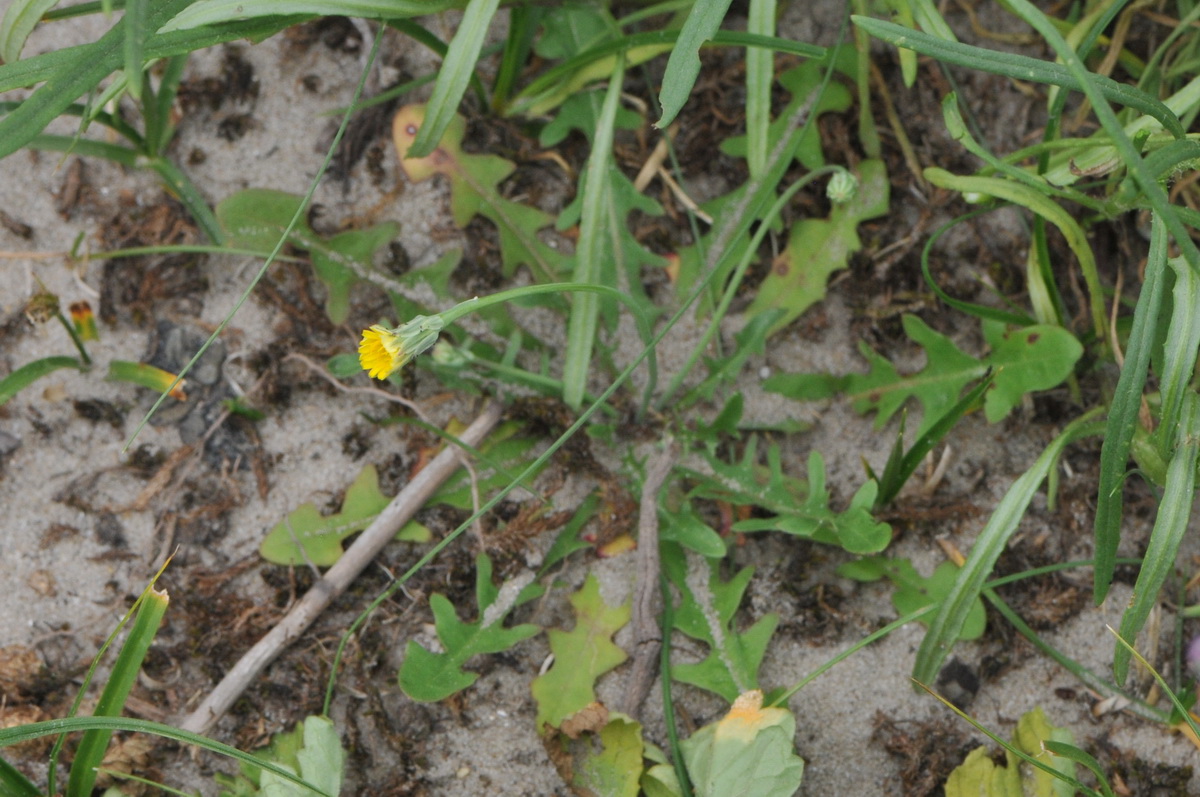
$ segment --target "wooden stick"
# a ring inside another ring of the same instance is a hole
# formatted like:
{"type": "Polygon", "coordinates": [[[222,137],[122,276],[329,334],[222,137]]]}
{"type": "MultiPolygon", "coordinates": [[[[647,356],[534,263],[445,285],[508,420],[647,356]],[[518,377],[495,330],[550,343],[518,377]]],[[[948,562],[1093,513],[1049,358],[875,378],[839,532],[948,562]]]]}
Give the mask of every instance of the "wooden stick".
{"type": "Polygon", "coordinates": [[[672,440],[667,440],[662,450],[651,456],[648,462],[639,509],[638,534],[638,554],[632,616],[633,644],[633,664],[626,682],[625,700],[622,711],[636,720],[640,717],[641,708],[654,682],[662,644],[660,621],[661,607],[659,533],[657,510],[659,494],[679,455],[679,446],[672,440]]]}
{"type": "MultiPolygon", "coordinates": [[[[317,583],[296,603],[283,620],[248,651],[197,708],[182,721],[180,728],[200,734],[206,733],[251,683],[286,646],[299,637],[329,604],[346,589],[362,570],[366,567],[461,464],[455,446],[447,446],[412,479],[317,583]]],[[[491,401],[478,417],[459,437],[467,445],[477,447],[498,422],[502,412],[502,405],[491,401]]]]}

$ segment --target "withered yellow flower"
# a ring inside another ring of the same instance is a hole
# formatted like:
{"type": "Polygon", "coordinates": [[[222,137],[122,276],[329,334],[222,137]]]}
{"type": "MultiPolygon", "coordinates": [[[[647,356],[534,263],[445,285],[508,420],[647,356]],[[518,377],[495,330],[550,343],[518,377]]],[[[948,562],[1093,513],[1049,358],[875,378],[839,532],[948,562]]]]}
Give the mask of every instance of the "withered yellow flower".
{"type": "Polygon", "coordinates": [[[432,346],[436,341],[444,323],[442,317],[436,316],[418,316],[394,329],[388,329],[380,325],[374,325],[363,331],[359,347],[360,366],[373,378],[385,379],[404,365],[411,359],[432,346]]]}

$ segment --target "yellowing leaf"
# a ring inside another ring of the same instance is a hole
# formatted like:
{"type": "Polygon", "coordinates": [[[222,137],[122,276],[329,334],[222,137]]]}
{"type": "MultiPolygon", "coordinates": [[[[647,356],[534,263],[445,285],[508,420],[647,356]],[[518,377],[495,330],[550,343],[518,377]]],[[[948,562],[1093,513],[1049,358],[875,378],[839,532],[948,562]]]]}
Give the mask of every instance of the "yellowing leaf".
{"type": "Polygon", "coordinates": [[[681,744],[684,758],[697,797],[723,797],[734,794],[749,797],[790,797],[800,788],[805,763],[794,751],[795,718],[786,708],[762,708],[762,691],[752,690],[739,696],[725,718],[701,729],[681,744]]]}
{"type": "Polygon", "coordinates": [[[576,625],[571,631],[551,630],[547,632],[551,649],[555,657],[552,667],[533,681],[531,691],[538,704],[538,713],[535,727],[541,732],[560,726],[564,720],[595,701],[594,683],[603,674],[618,666],[626,660],[627,654],[610,640],[612,635],[630,620],[632,605],[628,602],[614,609],[605,604],[600,594],[599,583],[594,575],[589,575],[581,589],[569,598],[576,616],[576,625]]]}

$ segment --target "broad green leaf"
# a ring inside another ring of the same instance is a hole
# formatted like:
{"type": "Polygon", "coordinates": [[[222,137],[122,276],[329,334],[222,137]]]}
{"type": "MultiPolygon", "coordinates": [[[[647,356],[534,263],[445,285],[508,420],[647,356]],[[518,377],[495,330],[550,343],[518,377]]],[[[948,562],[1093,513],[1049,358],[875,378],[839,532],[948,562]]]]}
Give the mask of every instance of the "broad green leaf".
{"type": "Polygon", "coordinates": [[[639,790],[639,782],[643,767],[643,743],[641,723],[631,718],[613,711],[609,716],[609,721],[597,735],[599,747],[589,746],[584,754],[576,758],[573,784],[579,794],[592,794],[598,797],[637,797],[639,790]]]}
{"type": "MultiPolygon", "coordinates": [[[[253,753],[259,760],[274,764],[316,786],[329,795],[340,794],[344,774],[345,754],[335,726],[326,716],[309,716],[292,731],[274,734],[268,747],[253,753]]],[[[312,797],[313,791],[283,777],[275,772],[242,761],[239,774],[234,776],[217,773],[216,779],[221,788],[220,797],[312,797]]]]}
{"type": "Polygon", "coordinates": [[[827,219],[804,219],[792,225],[786,249],[778,255],[746,313],[751,318],[776,309],[784,310],[772,325],[771,332],[777,332],[824,298],[829,276],[836,271],[846,268],[850,257],[863,247],[856,228],[863,222],[887,214],[890,188],[886,167],[882,161],[867,159],[859,164],[859,188],[853,199],[832,209],[827,219]]]}
{"type": "Polygon", "coordinates": [[[590,573],[582,588],[570,597],[575,616],[575,626],[570,632],[552,629],[547,632],[554,663],[545,673],[535,678],[531,685],[532,695],[539,705],[535,728],[543,734],[560,725],[564,720],[597,700],[593,685],[600,676],[618,666],[627,659],[626,653],[612,642],[612,636],[630,620],[632,603],[628,602],[618,607],[609,607],[602,599],[598,580],[590,573]]]}
{"type": "Polygon", "coordinates": [[[688,559],[681,555],[663,557],[664,570],[681,595],[681,603],[674,615],[675,629],[709,646],[709,655],[700,663],[672,665],[671,677],[718,694],[733,702],[741,692],[758,687],[757,674],[771,636],[778,622],[778,615],[766,614],[744,631],[738,632],[733,619],[753,572],[753,568],[744,568],[727,582],[720,581],[716,563],[698,558],[692,560],[696,572],[689,575],[688,559]]]}
{"type": "MultiPolygon", "coordinates": [[[[374,270],[372,255],[396,237],[399,231],[398,224],[389,222],[364,230],[347,231],[326,239],[317,235],[302,218],[289,235],[289,243],[310,253],[314,272],[327,289],[326,313],[336,325],[345,322],[349,312],[349,293],[355,282],[367,278],[374,270]]],[[[226,234],[230,247],[270,252],[288,226],[303,198],[299,196],[269,189],[252,188],[241,191],[223,200],[215,210],[216,217],[226,234]]]]}
{"type": "Polygon", "coordinates": [[[795,717],[785,708],[762,708],[762,692],[752,689],[739,696],[726,716],[719,721],[703,727],[680,745],[696,797],[726,797],[731,794],[748,797],[790,797],[800,789],[805,763],[794,751],[795,717]]]}
{"type": "Polygon", "coordinates": [[[860,344],[860,351],[870,364],[868,373],[837,378],[820,376],[814,386],[811,380],[790,375],[771,378],[763,384],[766,390],[804,398],[822,395],[828,388],[841,385],[858,412],[876,411],[876,428],[881,428],[912,397],[922,404],[923,416],[917,435],[922,436],[959,400],[965,387],[986,374],[991,367],[996,369],[993,383],[985,397],[985,413],[991,423],[1000,420],[1017,404],[1024,393],[1047,389],[1060,383],[1069,376],[1082,353],[1082,346],[1069,332],[1057,326],[1037,325],[1004,334],[1002,326],[989,322],[983,330],[993,348],[989,354],[978,360],[964,353],[947,337],[933,330],[916,316],[905,315],[902,320],[906,335],[925,350],[927,363],[923,369],[911,375],[901,375],[891,363],[864,344],[860,344]]]}
{"type": "MultiPolygon", "coordinates": [[[[483,553],[476,558],[476,589],[479,606],[479,619],[471,623],[461,621],[450,601],[440,593],[433,594],[430,599],[437,634],[444,652],[432,652],[410,639],[398,676],[399,686],[410,698],[423,702],[436,702],[468,687],[478,678],[478,674],[462,670],[463,665],[474,655],[504,651],[541,631],[537,625],[524,624],[509,628],[503,626],[504,619],[520,599],[531,592],[527,590],[507,605],[500,605],[496,611],[488,612],[502,592],[491,583],[492,567],[490,559],[483,553]]],[[[533,590],[533,596],[540,594],[540,590],[533,590]]]]}
{"type": "Polygon", "coordinates": [[[20,391],[38,379],[56,370],[71,367],[81,370],[85,370],[84,364],[77,357],[59,356],[54,356],[33,361],[15,370],[0,381],[0,405],[4,404],[20,391]]]}
{"type": "MultiPolygon", "coordinates": [[[[313,503],[306,503],[291,512],[285,520],[275,526],[260,545],[260,554],[269,562],[284,565],[296,565],[309,563],[319,566],[333,565],[343,554],[342,542],[345,538],[363,530],[391,501],[379,491],[377,471],[373,465],[367,465],[347,489],[340,512],[324,516],[313,503]]],[[[417,522],[409,522],[397,533],[397,540],[412,542],[428,542],[432,535],[427,528],[417,522]]]]}
{"type": "Polygon", "coordinates": [[[408,105],[398,112],[393,123],[393,135],[402,168],[410,181],[420,182],[440,173],[450,182],[451,210],[455,225],[464,229],[475,215],[482,215],[497,226],[504,274],[510,277],[520,265],[527,265],[539,282],[558,282],[565,258],[540,240],[537,232],[552,223],[552,218],[541,210],[506,199],[501,195],[498,186],[515,168],[512,163],[496,155],[464,153],[461,146],[466,124],[458,115],[451,120],[439,145],[425,158],[408,158],[408,151],[423,125],[425,110],[423,105],[408,105]]]}

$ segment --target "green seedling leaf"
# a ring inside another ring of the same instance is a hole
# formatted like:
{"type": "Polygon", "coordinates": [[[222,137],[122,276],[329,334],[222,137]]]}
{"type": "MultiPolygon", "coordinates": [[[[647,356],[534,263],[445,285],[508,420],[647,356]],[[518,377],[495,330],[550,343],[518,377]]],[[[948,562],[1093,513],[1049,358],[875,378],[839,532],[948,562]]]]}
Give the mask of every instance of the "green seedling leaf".
{"type": "Polygon", "coordinates": [[[726,501],[734,505],[751,506],[773,513],[773,517],[742,520],[733,525],[733,531],[748,532],[777,530],[826,544],[838,545],[853,553],[875,553],[885,548],[891,539],[891,529],[887,524],[875,521],[870,511],[877,494],[877,486],[871,480],[858,490],[846,510],[840,513],[829,507],[831,496],[826,488],[824,463],[819,451],[810,452],[808,467],[808,484],[783,474],[778,443],[767,449],[767,466],[757,465],[757,438],[751,436],[741,462],[728,464],[709,452],[705,455],[716,478],[692,471],[684,472],[698,483],[689,496],[726,501]]]}
{"type": "MultiPolygon", "coordinates": [[[[291,512],[285,520],[275,526],[260,545],[260,553],[267,561],[282,565],[313,564],[317,566],[333,565],[343,554],[342,542],[346,537],[362,531],[391,501],[379,491],[377,471],[373,465],[367,465],[347,489],[340,511],[332,515],[323,515],[314,503],[306,503],[291,512]]],[[[416,522],[409,522],[397,533],[397,540],[412,542],[428,542],[432,536],[428,529],[416,522]]]]}
{"type": "Polygon", "coordinates": [[[1006,766],[997,765],[990,757],[986,747],[978,747],[968,755],[965,761],[950,774],[945,787],[945,797],[1070,797],[1076,793],[1074,786],[1075,762],[1069,758],[1056,756],[1042,746],[1048,742],[1069,746],[1074,740],[1069,730],[1053,727],[1039,705],[1023,715],[1020,719],[1014,732],[1011,748],[1006,748],[1006,766]],[[1065,779],[1060,779],[1050,772],[1031,766],[1022,766],[1022,759],[1013,752],[1013,748],[1061,773],[1065,779]]]}
{"type": "Polygon", "coordinates": [[[576,620],[575,627],[569,632],[551,629],[547,633],[554,663],[547,671],[532,681],[531,691],[539,706],[535,726],[543,735],[558,727],[566,719],[595,701],[594,684],[600,676],[618,666],[627,659],[626,653],[612,642],[612,636],[631,618],[631,601],[616,607],[609,607],[602,599],[598,581],[594,575],[589,575],[581,589],[570,597],[576,620]]]}
{"type": "MultiPolygon", "coordinates": [[[[954,562],[942,562],[928,578],[921,576],[907,559],[876,556],[841,565],[837,571],[840,576],[860,581],[868,582],[886,578],[896,586],[892,596],[893,605],[901,616],[916,612],[928,606],[941,603],[949,592],[957,576],[959,569],[954,562]]],[[[976,598],[958,635],[959,640],[971,640],[981,638],[986,626],[986,612],[982,599],[976,598]]],[[[927,614],[921,621],[927,625],[930,618],[927,614]]]]}
{"type": "Polygon", "coordinates": [[[75,357],[63,356],[54,356],[33,361],[17,369],[0,381],[0,405],[4,404],[23,389],[38,379],[56,370],[72,367],[82,371],[86,369],[81,360],[75,357]]]}
{"type": "Polygon", "coordinates": [[[660,529],[660,539],[677,543],[683,547],[712,559],[723,558],[727,552],[726,544],[719,534],[697,515],[690,502],[685,502],[678,510],[665,514],[664,523],[660,529]]]}
{"type": "Polygon", "coordinates": [[[467,688],[477,680],[478,674],[462,670],[463,665],[474,655],[501,652],[538,633],[540,628],[529,623],[507,628],[503,624],[505,617],[520,602],[540,595],[541,588],[527,588],[516,595],[513,582],[508,582],[504,591],[492,584],[492,562],[484,553],[476,558],[476,590],[480,618],[471,624],[459,620],[454,607],[444,595],[435,592],[430,599],[437,635],[444,652],[431,652],[415,641],[409,641],[398,677],[400,687],[410,698],[423,702],[436,702],[467,688]]]}
{"type": "Polygon", "coordinates": [[[717,561],[710,562],[694,556],[686,557],[676,549],[677,555],[663,555],[663,566],[670,580],[680,592],[682,602],[674,615],[675,629],[706,644],[711,649],[705,660],[699,663],[672,665],[671,676],[676,680],[714,692],[732,702],[743,692],[758,687],[757,675],[767,645],[779,619],[776,614],[766,614],[744,631],[738,632],[732,621],[753,573],[753,568],[743,568],[729,582],[722,582],[717,571],[717,561]]]}
{"type": "MultiPolygon", "coordinates": [[[[400,227],[391,221],[365,230],[353,230],[340,233],[328,239],[318,236],[302,218],[288,237],[288,243],[309,252],[314,272],[327,289],[326,312],[333,324],[341,324],[348,318],[350,289],[358,280],[368,280],[374,270],[373,254],[396,237],[400,227]]],[[[268,189],[251,188],[237,193],[223,200],[215,210],[216,218],[225,232],[228,246],[259,251],[271,251],[288,226],[303,200],[301,196],[268,189]]]]}
{"type": "Polygon", "coordinates": [[[863,246],[856,230],[859,224],[887,213],[889,205],[890,187],[886,168],[882,161],[870,159],[861,162],[858,169],[859,189],[852,200],[834,207],[827,219],[803,219],[792,226],[787,247],[775,260],[772,268],[746,312],[752,318],[772,310],[784,310],[771,326],[771,332],[777,332],[824,298],[829,275],[848,266],[848,259],[863,246]]]}
{"type": "Polygon", "coordinates": [[[641,724],[632,718],[617,712],[609,712],[602,704],[592,703],[565,719],[562,730],[543,740],[551,760],[562,777],[572,788],[573,793],[598,797],[637,797],[644,766],[643,760],[646,750],[641,724]]]}
{"type": "Polygon", "coordinates": [[[689,97],[700,70],[699,48],[716,34],[732,0],[697,0],[690,10],[678,40],[669,57],[659,98],[662,114],[655,126],[664,130],[676,117],[689,97]]]}
{"type": "Polygon", "coordinates": [[[791,797],[800,789],[805,763],[794,751],[795,717],[785,708],[762,708],[763,694],[757,690],[750,690],[738,697],[727,715],[718,722],[705,726],[679,745],[697,797],[723,797],[736,794],[757,797],[791,797]]]}
{"type": "Polygon", "coordinates": [[[997,322],[987,322],[984,327],[985,337],[994,349],[981,360],[965,354],[947,337],[933,330],[916,316],[905,315],[902,321],[906,334],[927,352],[927,365],[920,372],[902,376],[891,363],[864,344],[860,344],[860,352],[871,364],[868,373],[836,378],[820,375],[813,379],[806,375],[781,375],[764,381],[764,389],[793,397],[823,396],[828,388],[839,385],[853,401],[854,408],[860,412],[876,411],[876,428],[882,428],[909,398],[916,398],[923,407],[923,419],[916,435],[922,436],[959,400],[963,390],[968,384],[985,376],[990,368],[995,368],[994,380],[985,397],[985,414],[990,422],[998,422],[1018,403],[1024,393],[1051,388],[1065,380],[1082,354],[1082,347],[1075,337],[1059,326],[1037,325],[1006,333],[997,322]]]}
{"type": "MultiPolygon", "coordinates": [[[[274,735],[268,747],[254,753],[256,758],[282,767],[330,795],[340,794],[344,773],[345,755],[336,728],[326,716],[309,716],[291,732],[281,732],[274,735]]],[[[221,788],[219,797],[312,797],[312,791],[273,772],[244,762],[239,762],[240,774],[233,776],[217,773],[215,777],[221,788]]]]}
{"type": "Polygon", "coordinates": [[[455,225],[464,229],[475,215],[482,215],[496,225],[499,235],[504,275],[511,276],[520,265],[527,265],[538,281],[551,282],[559,278],[565,258],[540,240],[538,232],[552,223],[553,219],[541,210],[506,199],[501,195],[498,186],[515,168],[514,164],[496,155],[464,153],[461,146],[465,130],[465,120],[457,115],[448,124],[445,135],[437,147],[425,158],[408,158],[408,153],[424,121],[424,105],[409,105],[400,109],[393,121],[393,135],[402,168],[410,181],[419,182],[439,174],[449,180],[451,193],[451,209],[455,225]]]}

